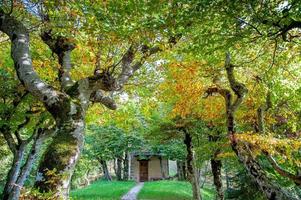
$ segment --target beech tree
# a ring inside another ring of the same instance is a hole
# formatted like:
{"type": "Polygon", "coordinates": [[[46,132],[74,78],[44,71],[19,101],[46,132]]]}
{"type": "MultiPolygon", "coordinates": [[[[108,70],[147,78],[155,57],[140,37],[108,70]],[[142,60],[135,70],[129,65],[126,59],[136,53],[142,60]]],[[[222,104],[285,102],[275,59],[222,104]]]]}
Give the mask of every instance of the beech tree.
{"type": "MultiPolygon", "coordinates": [[[[64,28],[64,33],[68,32],[67,27],[74,29],[72,22],[76,23],[79,20],[84,19],[83,24],[87,25],[88,18],[80,18],[85,14],[86,10],[81,8],[92,9],[91,14],[98,17],[91,6],[103,6],[113,12],[117,13],[116,8],[122,12],[126,9],[136,9],[138,5],[131,3],[125,8],[127,3],[121,4],[112,2],[112,5],[108,6],[99,2],[94,5],[91,1],[86,4],[77,4],[72,11],[73,5],[66,2],[46,3],[40,2],[36,4],[33,2],[26,2],[26,5],[18,1],[15,5],[12,1],[10,11],[7,12],[1,8],[0,13],[0,30],[8,36],[11,42],[11,55],[14,62],[14,66],[19,79],[26,89],[30,93],[43,103],[56,122],[57,132],[48,148],[40,165],[36,185],[42,192],[52,191],[56,195],[66,199],[68,198],[70,181],[77,161],[80,155],[83,145],[86,112],[89,107],[90,103],[100,103],[110,109],[116,109],[116,105],[113,99],[104,93],[109,92],[120,91],[137,70],[139,70],[149,57],[162,50],[162,49],[148,38],[139,38],[132,41],[123,43],[129,43],[125,53],[121,53],[119,60],[114,56],[115,63],[107,66],[102,66],[101,59],[96,56],[94,73],[75,81],[71,75],[72,66],[71,55],[72,51],[76,48],[75,40],[69,36],[62,36],[50,27],[56,24],[60,28],[60,22],[52,20],[56,17],[63,17],[60,19],[68,23],[64,28]],[[42,41],[49,47],[53,54],[57,56],[59,65],[58,76],[60,87],[54,87],[43,80],[35,71],[31,57],[29,45],[30,45],[30,37],[29,30],[23,22],[12,14],[15,6],[19,6],[24,13],[48,25],[42,30],[41,37],[42,41]],[[59,9],[68,11],[67,16],[63,13],[56,15],[59,9]],[[81,12],[82,13],[77,15],[73,12],[81,12]],[[54,169],[57,173],[51,173],[54,169]]],[[[162,15],[163,22],[156,19],[150,24],[145,24],[146,31],[150,31],[152,27],[158,26],[167,27],[164,23],[176,19],[173,13],[166,12],[166,15],[162,15]]],[[[157,7],[155,5],[142,2],[142,5],[147,7],[152,14],[157,7]]],[[[170,39],[165,40],[167,44],[175,44],[178,38],[172,35],[170,39]]],[[[127,37],[135,32],[125,33],[122,26],[124,22],[119,21],[120,29],[122,33],[127,37]]],[[[175,6],[172,4],[163,4],[159,7],[162,9],[175,6]]],[[[102,35],[93,32],[94,42],[102,35]]],[[[156,31],[152,31],[154,41],[156,38],[156,31]]],[[[133,13],[138,18],[140,13],[133,13]]],[[[138,30],[143,31],[143,26],[138,30]]],[[[115,26],[109,22],[109,26],[115,26]]],[[[117,17],[116,20],[122,19],[117,17]]],[[[76,28],[80,28],[79,24],[76,28]]],[[[110,27],[110,31],[114,29],[110,27]]]]}

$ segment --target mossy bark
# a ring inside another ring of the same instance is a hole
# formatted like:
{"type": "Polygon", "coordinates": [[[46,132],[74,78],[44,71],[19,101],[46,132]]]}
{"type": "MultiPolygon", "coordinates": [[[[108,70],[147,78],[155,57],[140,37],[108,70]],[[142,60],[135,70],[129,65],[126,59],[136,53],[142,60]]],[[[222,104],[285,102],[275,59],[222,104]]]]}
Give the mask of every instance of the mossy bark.
{"type": "Polygon", "coordinates": [[[59,121],[57,135],[54,137],[52,142],[46,151],[41,163],[40,164],[38,172],[37,181],[35,185],[42,192],[53,192],[55,196],[59,197],[63,199],[68,199],[69,195],[69,187],[74,168],[79,158],[83,145],[85,122],[80,107],[73,107],[76,105],[72,105],[73,109],[68,112],[71,115],[66,115],[67,117],[59,121]]]}

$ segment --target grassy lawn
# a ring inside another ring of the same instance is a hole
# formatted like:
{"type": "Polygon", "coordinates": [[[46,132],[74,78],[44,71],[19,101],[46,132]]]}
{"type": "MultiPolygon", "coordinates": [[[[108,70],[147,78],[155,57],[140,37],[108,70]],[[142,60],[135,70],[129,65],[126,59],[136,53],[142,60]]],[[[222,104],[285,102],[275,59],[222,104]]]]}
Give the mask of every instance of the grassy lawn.
{"type": "MultiPolygon", "coordinates": [[[[156,181],[152,182],[146,182],[143,187],[138,196],[138,200],[174,200],[172,199],[179,200],[191,200],[192,198],[192,191],[190,183],[186,182],[178,181],[156,181]]],[[[210,200],[214,199],[214,188],[210,188],[209,187],[202,189],[201,193],[204,200],[210,200]]]]}
{"type": "Polygon", "coordinates": [[[77,200],[120,200],[122,196],[130,190],[135,184],[135,182],[131,181],[114,181],[108,182],[110,181],[105,181],[99,180],[101,181],[97,181],[94,183],[85,188],[71,191],[71,195],[72,199],[77,200]]]}

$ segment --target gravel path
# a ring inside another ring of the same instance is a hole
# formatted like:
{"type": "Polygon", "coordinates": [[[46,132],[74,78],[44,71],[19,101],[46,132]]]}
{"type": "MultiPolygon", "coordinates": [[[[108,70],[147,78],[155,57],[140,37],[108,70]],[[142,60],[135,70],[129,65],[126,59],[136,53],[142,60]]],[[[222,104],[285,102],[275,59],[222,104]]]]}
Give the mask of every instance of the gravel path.
{"type": "Polygon", "coordinates": [[[137,198],[137,196],[139,192],[142,188],[144,184],[142,181],[141,183],[139,183],[135,186],[126,194],[120,199],[123,200],[136,200],[137,198]]]}

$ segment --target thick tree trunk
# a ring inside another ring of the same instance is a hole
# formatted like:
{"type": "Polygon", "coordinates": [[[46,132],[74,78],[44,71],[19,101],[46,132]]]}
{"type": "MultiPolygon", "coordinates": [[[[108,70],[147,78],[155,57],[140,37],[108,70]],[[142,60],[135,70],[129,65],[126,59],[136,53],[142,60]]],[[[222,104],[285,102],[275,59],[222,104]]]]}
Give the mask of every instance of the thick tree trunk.
{"type": "Polygon", "coordinates": [[[124,164],[123,179],[124,180],[128,180],[129,178],[129,163],[128,152],[125,152],[125,156],[123,164],[124,164]]]}
{"type": "Polygon", "coordinates": [[[117,180],[122,180],[122,158],[121,157],[117,157],[117,169],[116,174],[117,180]]]}
{"type": "Polygon", "coordinates": [[[60,197],[62,199],[69,199],[69,188],[71,177],[74,171],[74,168],[79,158],[83,145],[83,137],[84,133],[85,125],[84,117],[82,115],[81,108],[79,107],[72,106],[72,110],[68,119],[63,119],[59,125],[58,123],[58,131],[52,142],[48,148],[40,165],[38,170],[37,181],[35,186],[39,188],[43,192],[53,192],[56,197],[60,197]]]}
{"type": "Polygon", "coordinates": [[[186,158],[187,168],[188,178],[192,186],[193,195],[193,199],[196,200],[201,200],[200,187],[199,182],[196,171],[194,161],[193,151],[192,138],[190,134],[186,132],[185,133],[185,137],[184,142],[186,146],[187,154],[186,158]]]}
{"type": "Polygon", "coordinates": [[[212,158],[211,161],[211,166],[213,177],[214,184],[216,188],[217,195],[216,198],[218,200],[223,200],[224,198],[224,194],[222,186],[222,182],[221,173],[222,164],[221,160],[219,160],[212,158]]]}
{"type": "Polygon", "coordinates": [[[100,161],[100,165],[101,164],[104,176],[107,181],[112,181],[112,179],[109,172],[107,165],[107,162],[106,161],[101,159],[100,161]]]}

